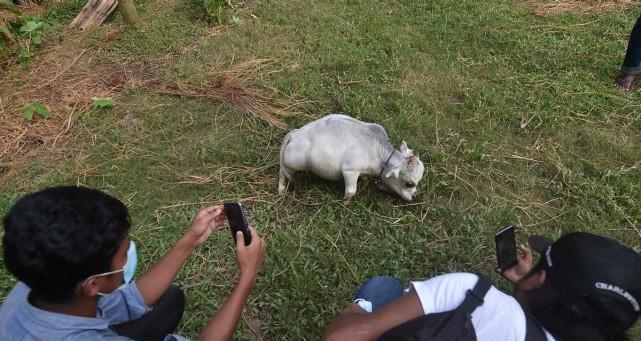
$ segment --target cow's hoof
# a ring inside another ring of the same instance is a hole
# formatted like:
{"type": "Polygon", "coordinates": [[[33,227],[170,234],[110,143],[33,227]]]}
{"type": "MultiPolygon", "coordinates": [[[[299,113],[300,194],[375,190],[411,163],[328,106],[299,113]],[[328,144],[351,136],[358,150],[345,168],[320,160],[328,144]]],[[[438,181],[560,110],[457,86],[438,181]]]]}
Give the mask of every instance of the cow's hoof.
{"type": "Polygon", "coordinates": [[[278,193],[281,195],[286,195],[289,193],[293,192],[294,188],[294,184],[293,183],[289,183],[285,186],[281,186],[279,185],[278,189],[278,193]]]}

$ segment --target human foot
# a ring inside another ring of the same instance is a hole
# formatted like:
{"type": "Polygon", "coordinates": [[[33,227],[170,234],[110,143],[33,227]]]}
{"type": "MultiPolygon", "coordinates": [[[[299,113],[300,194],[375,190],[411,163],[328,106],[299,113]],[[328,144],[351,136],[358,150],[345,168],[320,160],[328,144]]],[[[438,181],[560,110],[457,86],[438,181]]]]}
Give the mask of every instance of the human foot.
{"type": "Polygon", "coordinates": [[[620,74],[615,81],[615,85],[619,90],[624,91],[630,91],[632,90],[634,81],[636,77],[636,75],[626,75],[620,74]]]}

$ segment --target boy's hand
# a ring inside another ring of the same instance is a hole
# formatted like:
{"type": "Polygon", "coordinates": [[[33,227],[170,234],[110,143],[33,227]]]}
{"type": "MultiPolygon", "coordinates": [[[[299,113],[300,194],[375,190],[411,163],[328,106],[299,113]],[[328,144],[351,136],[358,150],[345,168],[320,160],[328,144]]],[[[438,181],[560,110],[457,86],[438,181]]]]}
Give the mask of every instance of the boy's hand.
{"type": "Polygon", "coordinates": [[[250,225],[251,244],[245,247],[244,237],[241,231],[238,231],[236,235],[236,241],[237,247],[236,249],[237,259],[240,269],[241,279],[246,278],[252,281],[255,279],[264,259],[266,250],[266,242],[258,236],[257,231],[250,225]]]}
{"type": "Polygon", "coordinates": [[[227,223],[223,204],[213,206],[202,209],[198,212],[193,221],[191,228],[184,236],[195,246],[198,246],[205,242],[213,231],[218,230],[227,223]]]}
{"type": "Polygon", "coordinates": [[[523,245],[519,245],[519,251],[517,255],[517,264],[511,268],[503,270],[496,268],[496,272],[502,275],[502,276],[513,284],[515,284],[520,281],[523,277],[531,271],[534,266],[532,255],[532,251],[527,247],[523,245]]]}

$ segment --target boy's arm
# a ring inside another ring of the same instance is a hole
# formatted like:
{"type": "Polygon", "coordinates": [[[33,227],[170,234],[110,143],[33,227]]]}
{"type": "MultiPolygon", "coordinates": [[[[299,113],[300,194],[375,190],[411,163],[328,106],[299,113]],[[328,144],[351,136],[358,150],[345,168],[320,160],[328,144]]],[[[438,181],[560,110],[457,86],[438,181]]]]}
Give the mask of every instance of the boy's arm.
{"type": "Polygon", "coordinates": [[[376,340],[382,336],[386,331],[406,322],[423,315],[423,309],[419,298],[415,291],[412,291],[402,297],[391,302],[370,314],[364,312],[361,308],[356,305],[352,305],[347,308],[343,314],[339,316],[329,323],[321,339],[325,341],[351,340],[356,341],[376,340]]]}
{"type": "Polygon", "coordinates": [[[254,228],[250,226],[251,240],[251,245],[245,246],[243,234],[239,231],[236,236],[237,248],[237,258],[240,269],[240,279],[233,289],[230,295],[219,310],[210,320],[208,324],[199,337],[200,341],[230,340],[235,330],[241,315],[248,296],[255,282],[259,270],[265,256],[266,244],[258,235],[254,228]]]}
{"type": "Polygon", "coordinates": [[[204,242],[214,230],[218,229],[225,224],[225,218],[223,205],[217,205],[200,210],[196,216],[189,231],[175,244],[167,254],[163,257],[148,271],[136,280],[136,285],[144,299],[145,303],[150,306],[156,303],[159,298],[163,295],[187,259],[196,247],[204,242]]]}

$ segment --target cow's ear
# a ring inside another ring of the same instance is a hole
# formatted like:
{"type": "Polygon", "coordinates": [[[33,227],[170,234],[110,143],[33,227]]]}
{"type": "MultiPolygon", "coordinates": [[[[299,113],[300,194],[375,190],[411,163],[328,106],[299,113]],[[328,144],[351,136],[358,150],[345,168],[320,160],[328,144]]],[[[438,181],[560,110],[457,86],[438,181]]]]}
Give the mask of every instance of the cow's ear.
{"type": "Polygon", "coordinates": [[[391,169],[385,174],[385,178],[389,178],[393,176],[393,177],[398,178],[398,177],[400,173],[400,168],[398,167],[396,167],[391,169]]]}
{"type": "Polygon", "coordinates": [[[405,141],[402,141],[400,147],[400,152],[405,155],[411,155],[413,154],[413,150],[409,149],[405,141]]]}
{"type": "Polygon", "coordinates": [[[400,145],[400,152],[403,154],[407,154],[409,150],[409,149],[405,141],[402,141],[400,145]]]}

